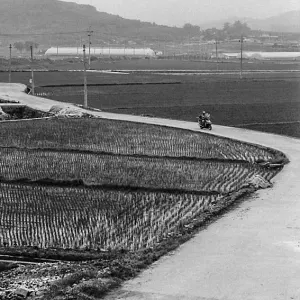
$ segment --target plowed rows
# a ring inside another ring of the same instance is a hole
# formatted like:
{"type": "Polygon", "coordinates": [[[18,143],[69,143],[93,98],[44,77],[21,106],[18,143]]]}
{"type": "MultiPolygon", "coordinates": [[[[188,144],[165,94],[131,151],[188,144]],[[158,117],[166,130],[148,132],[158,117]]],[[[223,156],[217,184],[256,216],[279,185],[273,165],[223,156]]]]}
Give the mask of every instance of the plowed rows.
{"type": "Polygon", "coordinates": [[[152,156],[180,156],[204,158],[214,158],[244,160],[252,162],[258,159],[269,159],[273,157],[273,152],[255,146],[239,142],[211,136],[201,133],[197,133],[176,129],[161,127],[153,125],[137,124],[128,122],[101,120],[69,120],[59,119],[57,120],[38,120],[30,122],[6,123],[0,124],[0,146],[14,146],[34,148],[55,148],[97,151],[101,151],[125,154],[140,154],[152,156]]]}
{"type": "Polygon", "coordinates": [[[41,187],[21,185],[0,184],[0,244],[7,243],[11,245],[33,245],[41,247],[51,247],[55,246],[68,247],[94,247],[109,248],[122,247],[135,249],[151,245],[174,229],[180,223],[210,207],[212,201],[218,199],[219,195],[201,196],[190,194],[177,195],[166,193],[156,193],[113,191],[102,191],[74,188],[41,187]]]}
{"type": "Polygon", "coordinates": [[[0,123],[0,245],[78,248],[124,248],[134,250],[153,245],[185,223],[190,221],[216,204],[230,192],[240,189],[252,176],[259,175],[268,180],[278,173],[252,163],[257,159],[270,159],[276,155],[275,151],[207,135],[161,127],[115,121],[92,119],[82,120],[52,119],[54,120],[7,123],[0,123]],[[76,179],[80,186],[72,185],[76,179]]]}
{"type": "Polygon", "coordinates": [[[0,149],[0,178],[12,180],[27,178],[33,180],[37,180],[46,178],[56,180],[78,180],[82,179],[87,185],[113,185],[139,187],[171,189],[182,189],[194,191],[216,191],[222,193],[226,193],[240,188],[248,179],[257,174],[269,180],[275,174],[264,168],[247,163],[215,162],[203,161],[180,160],[161,158],[153,158],[90,154],[76,153],[64,153],[38,150],[0,149]]]}

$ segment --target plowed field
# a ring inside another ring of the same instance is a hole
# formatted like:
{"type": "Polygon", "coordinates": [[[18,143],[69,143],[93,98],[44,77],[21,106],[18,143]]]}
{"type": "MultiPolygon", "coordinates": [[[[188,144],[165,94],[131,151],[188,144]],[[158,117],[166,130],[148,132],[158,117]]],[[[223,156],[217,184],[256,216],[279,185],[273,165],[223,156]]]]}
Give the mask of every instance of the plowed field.
{"type": "Polygon", "coordinates": [[[35,246],[40,248],[57,247],[64,248],[123,249],[136,250],[155,245],[198,216],[212,209],[227,197],[245,187],[253,178],[258,176],[267,181],[271,180],[280,169],[271,170],[257,164],[258,160],[271,160],[281,154],[273,150],[198,133],[149,125],[93,119],[54,119],[50,120],[35,120],[30,122],[0,123],[0,246],[35,246]]]}

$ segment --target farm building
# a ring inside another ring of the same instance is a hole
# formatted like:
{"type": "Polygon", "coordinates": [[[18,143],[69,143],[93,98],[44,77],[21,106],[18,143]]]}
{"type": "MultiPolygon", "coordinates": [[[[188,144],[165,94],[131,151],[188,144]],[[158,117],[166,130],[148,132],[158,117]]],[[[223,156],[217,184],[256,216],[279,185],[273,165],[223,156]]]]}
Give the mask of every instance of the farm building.
{"type": "MultiPolygon", "coordinates": [[[[156,57],[158,53],[153,50],[149,48],[127,48],[99,47],[91,47],[90,52],[92,56],[103,57],[109,57],[113,56],[122,57],[124,56],[129,57],[156,57]]],[[[52,57],[78,57],[83,56],[83,47],[51,47],[45,52],[45,56],[52,57]]],[[[88,47],[86,50],[86,54],[90,53],[88,47]]]]}
{"type": "Polygon", "coordinates": [[[218,55],[216,55],[216,52],[212,52],[210,56],[210,58],[214,59],[218,57],[220,59],[230,59],[237,58],[238,54],[236,53],[228,53],[218,52],[218,55]]]}
{"type": "MultiPolygon", "coordinates": [[[[244,51],[243,53],[243,57],[247,59],[252,59],[271,60],[296,60],[300,59],[300,52],[260,52],[244,51]]],[[[240,58],[242,53],[238,52],[236,53],[222,53],[223,57],[227,59],[232,58],[240,58]]]]}

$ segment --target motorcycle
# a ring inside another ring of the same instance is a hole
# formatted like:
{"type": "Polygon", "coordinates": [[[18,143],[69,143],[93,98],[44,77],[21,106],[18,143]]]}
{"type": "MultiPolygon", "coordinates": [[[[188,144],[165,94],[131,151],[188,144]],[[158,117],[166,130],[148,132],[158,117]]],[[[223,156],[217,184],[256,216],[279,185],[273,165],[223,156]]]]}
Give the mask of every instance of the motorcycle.
{"type": "Polygon", "coordinates": [[[204,129],[202,128],[212,130],[212,123],[210,119],[202,119],[198,117],[197,116],[199,127],[200,125],[200,129],[204,129]]]}

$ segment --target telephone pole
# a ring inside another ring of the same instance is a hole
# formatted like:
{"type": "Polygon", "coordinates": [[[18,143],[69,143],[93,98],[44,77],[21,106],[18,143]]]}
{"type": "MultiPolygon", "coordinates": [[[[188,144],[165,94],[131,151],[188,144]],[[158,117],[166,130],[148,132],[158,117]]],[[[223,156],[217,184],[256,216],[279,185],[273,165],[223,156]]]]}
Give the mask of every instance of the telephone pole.
{"type": "Polygon", "coordinates": [[[88,32],[87,30],[88,34],[89,50],[89,70],[91,66],[91,38],[93,31],[92,32],[91,27],[90,25],[88,32]]]}
{"type": "Polygon", "coordinates": [[[30,48],[31,56],[31,77],[32,93],[31,91],[32,95],[35,95],[35,90],[34,77],[33,62],[33,47],[31,44],[30,48]]]}
{"type": "Polygon", "coordinates": [[[215,42],[216,46],[216,53],[217,67],[217,72],[219,70],[219,66],[218,55],[218,41],[216,38],[215,42]]]}
{"type": "Polygon", "coordinates": [[[12,46],[10,43],[9,48],[9,83],[11,83],[11,65],[12,51],[12,46]]]}
{"type": "Polygon", "coordinates": [[[241,35],[241,54],[240,69],[240,79],[244,78],[243,77],[243,35],[241,35]]]}
{"type": "Polygon", "coordinates": [[[87,108],[88,107],[88,103],[87,86],[87,78],[86,61],[86,47],[87,46],[83,45],[83,55],[84,71],[84,108],[87,108]]]}

